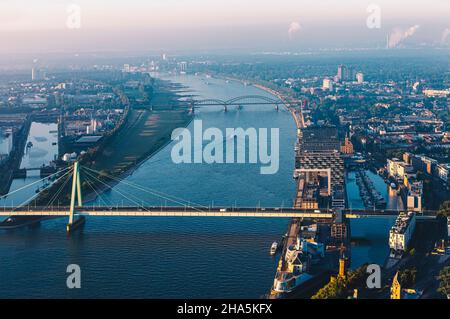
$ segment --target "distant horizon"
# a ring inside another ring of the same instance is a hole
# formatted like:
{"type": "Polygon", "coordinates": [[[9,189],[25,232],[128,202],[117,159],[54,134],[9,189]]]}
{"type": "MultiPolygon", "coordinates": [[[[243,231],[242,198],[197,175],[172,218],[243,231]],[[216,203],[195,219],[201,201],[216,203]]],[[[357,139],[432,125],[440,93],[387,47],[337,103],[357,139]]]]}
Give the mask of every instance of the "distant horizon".
{"type": "Polygon", "coordinates": [[[450,47],[450,0],[432,0],[425,4],[421,0],[399,1],[378,0],[375,4],[365,0],[324,0],[319,2],[311,0],[278,0],[275,5],[273,0],[263,0],[258,2],[231,0],[151,0],[144,3],[134,0],[112,2],[103,0],[92,1],[80,0],[76,2],[65,0],[56,2],[49,0],[37,1],[25,0],[1,0],[0,5],[0,41],[5,44],[0,47],[0,53],[55,52],[86,52],[164,50],[171,51],[183,50],[190,51],[222,50],[231,49],[250,51],[294,51],[311,49],[354,48],[413,47],[450,47]]]}

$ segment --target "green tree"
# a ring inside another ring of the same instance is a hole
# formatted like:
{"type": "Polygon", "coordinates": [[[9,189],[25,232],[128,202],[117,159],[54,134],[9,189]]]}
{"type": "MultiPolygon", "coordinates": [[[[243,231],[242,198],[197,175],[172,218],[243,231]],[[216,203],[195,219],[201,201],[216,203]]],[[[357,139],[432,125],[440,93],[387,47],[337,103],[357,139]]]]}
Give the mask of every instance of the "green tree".
{"type": "Polygon", "coordinates": [[[311,299],[341,299],[346,298],[351,295],[353,289],[364,286],[367,275],[367,265],[364,265],[359,268],[352,270],[348,271],[345,278],[337,276],[332,276],[328,284],[327,284],[316,293],[311,299]]]}
{"type": "Polygon", "coordinates": [[[409,269],[405,269],[401,271],[399,271],[399,280],[402,287],[407,288],[414,288],[416,282],[417,270],[414,266],[413,268],[409,269]]]}
{"type": "Polygon", "coordinates": [[[450,216],[450,201],[446,201],[442,203],[439,210],[437,214],[438,216],[442,216],[446,217],[450,216]]]}
{"type": "Polygon", "coordinates": [[[442,269],[438,277],[439,283],[440,281],[439,288],[436,290],[440,293],[448,297],[450,294],[450,266],[447,266],[442,269]]]}

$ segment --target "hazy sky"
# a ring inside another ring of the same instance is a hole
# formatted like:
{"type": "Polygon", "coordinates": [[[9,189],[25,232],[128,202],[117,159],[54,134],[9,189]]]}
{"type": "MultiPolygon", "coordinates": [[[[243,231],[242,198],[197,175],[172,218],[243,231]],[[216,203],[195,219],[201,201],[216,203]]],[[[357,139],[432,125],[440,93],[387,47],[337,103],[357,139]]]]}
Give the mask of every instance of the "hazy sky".
{"type": "Polygon", "coordinates": [[[235,49],[276,51],[334,47],[374,47],[386,45],[386,35],[391,34],[392,46],[426,43],[446,45],[450,40],[450,0],[375,0],[371,1],[359,0],[78,0],[0,0],[0,53],[17,52],[57,52],[61,51],[80,52],[90,51],[183,50],[235,49]],[[366,21],[376,11],[366,12],[374,3],[380,10],[380,28],[368,28],[366,21]]]}

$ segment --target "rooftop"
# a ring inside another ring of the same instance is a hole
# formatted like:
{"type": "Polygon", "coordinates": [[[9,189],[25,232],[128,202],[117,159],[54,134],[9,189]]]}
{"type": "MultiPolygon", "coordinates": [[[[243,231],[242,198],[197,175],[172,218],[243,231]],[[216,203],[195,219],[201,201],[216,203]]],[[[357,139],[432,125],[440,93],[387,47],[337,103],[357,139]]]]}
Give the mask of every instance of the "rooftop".
{"type": "Polygon", "coordinates": [[[401,212],[397,218],[394,225],[392,226],[391,231],[392,232],[398,234],[402,234],[406,231],[409,226],[412,219],[415,214],[411,212],[407,213],[401,212]]]}
{"type": "Polygon", "coordinates": [[[83,136],[79,138],[76,142],[77,143],[95,143],[99,141],[99,140],[103,137],[99,135],[94,135],[90,136],[83,136]]]}

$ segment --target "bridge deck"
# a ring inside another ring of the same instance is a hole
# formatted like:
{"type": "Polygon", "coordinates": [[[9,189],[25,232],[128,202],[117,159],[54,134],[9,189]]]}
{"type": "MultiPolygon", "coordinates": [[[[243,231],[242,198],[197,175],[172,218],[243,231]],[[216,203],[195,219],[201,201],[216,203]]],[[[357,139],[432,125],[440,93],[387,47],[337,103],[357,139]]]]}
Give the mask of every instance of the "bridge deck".
{"type": "MultiPolygon", "coordinates": [[[[76,214],[90,216],[126,216],[181,217],[257,217],[290,218],[325,218],[329,219],[333,218],[333,213],[320,213],[295,211],[273,210],[229,210],[225,211],[210,209],[212,210],[200,210],[187,208],[173,209],[158,208],[146,209],[123,209],[119,208],[103,209],[85,207],[77,209],[76,214]]],[[[51,209],[39,210],[30,208],[30,210],[0,210],[0,216],[69,216],[69,210],[65,209],[49,210],[51,209]]]]}
{"type": "MultiPolygon", "coordinates": [[[[309,210],[290,208],[215,208],[193,207],[157,207],[153,206],[149,207],[118,207],[87,206],[76,208],[76,213],[80,215],[93,216],[151,216],[174,217],[263,217],[286,218],[313,218],[330,219],[334,218],[334,212],[328,209],[316,210],[309,210]]],[[[0,207],[0,216],[69,216],[69,207],[31,207],[25,206],[17,208],[5,207],[0,207]]],[[[378,217],[397,216],[399,212],[394,210],[344,210],[344,214],[348,218],[378,217]]],[[[434,217],[436,212],[425,212],[418,214],[418,217],[434,217]]]]}

